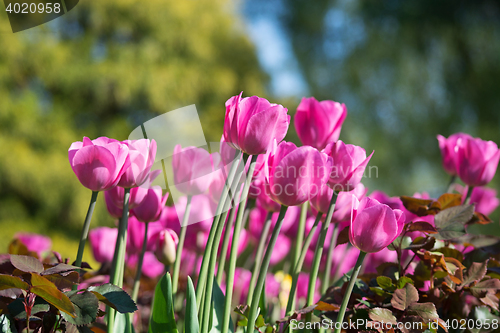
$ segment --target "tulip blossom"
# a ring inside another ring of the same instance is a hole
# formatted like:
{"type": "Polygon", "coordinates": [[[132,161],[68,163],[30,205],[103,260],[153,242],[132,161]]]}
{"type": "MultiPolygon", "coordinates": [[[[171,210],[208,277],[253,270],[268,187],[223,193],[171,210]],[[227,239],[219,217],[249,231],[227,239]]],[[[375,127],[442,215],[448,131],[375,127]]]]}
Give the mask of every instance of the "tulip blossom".
{"type": "Polygon", "coordinates": [[[331,100],[318,101],[313,97],[308,98],[303,98],[297,109],[294,119],[295,128],[299,138],[304,145],[309,145],[321,150],[325,148],[327,144],[338,141],[342,125],[347,115],[347,109],[345,105],[331,100]]]}
{"type": "Polygon", "coordinates": [[[455,148],[458,139],[463,138],[470,138],[469,134],[461,133],[455,133],[446,138],[441,135],[438,135],[437,138],[439,142],[439,147],[441,151],[443,167],[448,174],[453,175],[457,175],[456,162],[456,153],[455,148]]]}
{"type": "Polygon", "coordinates": [[[353,207],[349,236],[351,244],[364,252],[371,253],[380,251],[393,242],[400,234],[404,226],[405,216],[402,210],[396,209],[392,209],[388,206],[368,197],[363,198],[360,202],[353,196],[353,207]]]}
{"type": "Polygon", "coordinates": [[[142,185],[148,179],[151,168],[155,160],[157,146],[155,140],[143,139],[138,140],[126,140],[121,142],[129,148],[130,166],[126,168],[124,173],[120,179],[118,185],[125,188],[133,188],[142,185]]]}
{"type": "Polygon", "coordinates": [[[38,234],[32,233],[20,233],[15,235],[15,238],[19,239],[26,247],[28,251],[37,253],[37,255],[41,258],[44,252],[46,252],[50,250],[52,246],[52,242],[50,238],[46,236],[38,234]]]}
{"type": "MultiPolygon", "coordinates": [[[[486,187],[474,187],[471,194],[470,199],[470,203],[475,205],[475,211],[476,211],[485,215],[489,215],[499,206],[500,202],[499,198],[497,198],[497,191],[494,189],[486,187]]],[[[463,194],[463,199],[465,202],[465,196],[467,193],[467,187],[463,187],[457,184],[454,188],[459,192],[463,194]]]]}
{"type": "Polygon", "coordinates": [[[179,240],[177,233],[170,229],[164,229],[157,233],[156,237],[155,252],[156,258],[162,263],[167,266],[172,265],[175,261],[176,254],[176,250],[179,240]]]}
{"type": "Polygon", "coordinates": [[[366,158],[366,151],[361,147],[349,144],[346,144],[339,140],[335,143],[329,143],[323,151],[325,153],[333,159],[332,170],[327,184],[336,191],[350,191],[356,187],[360,182],[366,167],[374,152],[373,152],[366,158]]]}
{"type": "Polygon", "coordinates": [[[162,210],[168,198],[168,193],[166,193],[164,197],[162,194],[162,188],[159,186],[153,186],[152,188],[148,189],[144,198],[140,204],[130,211],[140,222],[152,222],[158,220],[162,212],[162,210]]]}
{"type": "Polygon", "coordinates": [[[261,180],[257,180],[256,187],[255,189],[258,194],[256,195],[257,205],[263,207],[266,211],[271,212],[279,212],[281,207],[280,204],[273,200],[267,192],[267,188],[268,189],[265,185],[265,181],[263,179],[261,180]]]}
{"type": "Polygon", "coordinates": [[[458,139],[455,147],[456,157],[456,166],[458,175],[463,182],[470,186],[483,186],[489,183],[495,175],[500,157],[500,151],[498,148],[497,144],[492,141],[484,141],[479,138],[463,137],[458,139]]]}
{"type": "Polygon", "coordinates": [[[297,148],[292,142],[283,142],[278,145],[275,142],[272,149],[267,153],[265,163],[264,170],[266,187],[271,198],[275,201],[285,206],[296,206],[301,204],[318,194],[320,189],[326,182],[332,166],[332,160],[325,154],[310,146],[304,146],[297,148]]]}
{"type": "Polygon", "coordinates": [[[220,155],[217,153],[211,154],[203,148],[191,147],[182,148],[181,145],[176,145],[174,149],[174,154],[172,157],[172,164],[173,168],[175,185],[178,190],[187,195],[197,195],[206,192],[213,179],[212,173],[219,167],[220,159],[220,155]]]}
{"type": "MultiPolygon", "coordinates": [[[[334,212],[332,218],[332,222],[340,222],[344,221],[349,218],[351,212],[352,202],[352,198],[353,194],[359,201],[367,194],[367,190],[361,182],[351,191],[347,192],[340,192],[336,200],[334,212]]],[[[326,213],[330,205],[331,199],[333,195],[333,190],[328,185],[324,185],[321,189],[319,194],[315,197],[310,200],[311,206],[318,212],[326,213]]]]}
{"type": "Polygon", "coordinates": [[[271,103],[265,99],[255,96],[242,98],[242,92],[239,95],[231,97],[226,103],[226,111],[224,125],[224,138],[227,143],[236,149],[238,149],[247,154],[252,155],[264,154],[267,150],[274,140],[281,143],[287,132],[291,117],[287,114],[288,110],[281,105],[271,103]]]}
{"type": "Polygon", "coordinates": [[[83,142],[74,142],[70,147],[68,151],[69,162],[75,174],[83,186],[93,191],[101,191],[110,189],[116,186],[124,173],[130,165],[129,148],[125,145],[116,140],[103,137],[92,140],[84,136],[83,142]]]}
{"type": "MultiPolygon", "coordinates": [[[[128,255],[132,255],[140,253],[142,249],[144,239],[146,224],[139,221],[137,219],[135,216],[130,216],[128,222],[128,234],[127,239],[126,250],[128,255]]],[[[163,226],[159,223],[153,222],[155,223],[148,223],[147,242],[147,251],[153,251],[154,249],[155,243],[151,241],[151,238],[155,236],[159,231],[163,230],[163,226]]]]}
{"type": "Polygon", "coordinates": [[[114,249],[114,245],[116,241],[118,233],[118,228],[101,227],[93,229],[89,232],[89,239],[94,257],[97,262],[102,263],[111,263],[113,259],[114,249]]]}

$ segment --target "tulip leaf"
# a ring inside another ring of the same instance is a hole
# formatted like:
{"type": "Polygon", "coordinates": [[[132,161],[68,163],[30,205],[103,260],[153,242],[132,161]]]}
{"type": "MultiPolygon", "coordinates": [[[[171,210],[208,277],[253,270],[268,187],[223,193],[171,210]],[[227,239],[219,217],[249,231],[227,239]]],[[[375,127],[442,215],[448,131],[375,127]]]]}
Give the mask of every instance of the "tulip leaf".
{"type": "Polygon", "coordinates": [[[392,323],[390,324],[396,325],[397,323],[397,319],[389,309],[379,308],[374,308],[369,310],[369,318],[374,321],[379,322],[392,323]]]}
{"type": "Polygon", "coordinates": [[[0,274],[0,290],[3,290],[13,288],[17,288],[25,290],[29,290],[29,285],[18,277],[12,276],[10,275],[0,274]]]}
{"type": "MultiPolygon", "coordinates": [[[[225,296],[219,286],[214,277],[213,290],[213,304],[214,308],[213,315],[213,323],[210,333],[217,333],[222,331],[222,327],[224,316],[224,312],[225,296]]],[[[229,328],[229,332],[234,333],[234,326],[231,318],[230,317],[229,328]]]]}
{"type": "Polygon", "coordinates": [[[75,308],[69,298],[65,294],[58,290],[56,286],[52,282],[45,278],[35,273],[31,273],[31,282],[32,286],[30,289],[30,291],[43,299],[57,308],[61,311],[71,316],[75,316],[75,308]]]}
{"type": "Polygon", "coordinates": [[[148,333],[178,333],[174,315],[174,311],[172,295],[172,283],[170,274],[166,273],[160,280],[156,286],[153,300],[151,316],[148,333]]]}
{"type": "Polygon", "coordinates": [[[137,307],[135,303],[129,295],[123,290],[117,286],[109,283],[102,285],[89,287],[88,291],[92,292],[97,298],[100,301],[111,307],[117,311],[121,313],[131,313],[136,311],[137,307]]]}
{"type": "Polygon", "coordinates": [[[393,295],[391,302],[392,306],[397,309],[403,311],[407,309],[409,305],[419,300],[418,291],[412,284],[408,283],[403,288],[396,290],[393,295]]]}
{"type": "Polygon", "coordinates": [[[193,284],[191,279],[188,275],[188,279],[187,296],[186,303],[185,326],[185,333],[199,333],[199,327],[197,307],[196,300],[196,296],[193,284]]]}
{"type": "Polygon", "coordinates": [[[424,320],[424,321],[428,323],[428,322],[437,320],[439,318],[435,305],[432,303],[429,302],[425,303],[416,303],[412,304],[408,307],[408,311],[414,313],[424,320]]]}
{"type": "Polygon", "coordinates": [[[75,291],[71,291],[66,293],[73,304],[75,309],[76,317],[71,317],[64,313],[62,313],[63,318],[70,323],[78,326],[90,324],[96,320],[99,306],[97,297],[92,293],[88,291],[79,292],[75,291]]]}
{"type": "Polygon", "coordinates": [[[44,267],[43,265],[37,258],[29,256],[21,255],[10,255],[10,260],[13,266],[21,271],[29,273],[33,272],[36,273],[40,273],[44,271],[44,267]]]}

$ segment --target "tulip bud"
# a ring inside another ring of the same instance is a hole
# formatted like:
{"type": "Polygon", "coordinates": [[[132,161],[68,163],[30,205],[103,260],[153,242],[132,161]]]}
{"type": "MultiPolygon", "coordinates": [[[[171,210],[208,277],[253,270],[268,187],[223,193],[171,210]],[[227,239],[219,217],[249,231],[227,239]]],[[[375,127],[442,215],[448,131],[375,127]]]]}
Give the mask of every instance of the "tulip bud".
{"type": "Polygon", "coordinates": [[[321,150],[325,148],[327,144],[338,141],[342,125],[347,115],[347,110],[345,105],[329,100],[319,102],[313,97],[309,98],[303,98],[297,109],[294,120],[296,131],[303,145],[309,145],[321,150]]]}
{"type": "Polygon", "coordinates": [[[166,266],[172,265],[175,262],[177,245],[179,241],[177,234],[172,230],[166,229],[159,232],[155,254],[155,255],[158,260],[166,266]]]}
{"type": "Polygon", "coordinates": [[[125,188],[131,188],[139,186],[146,182],[155,159],[157,147],[155,140],[143,139],[138,140],[128,140],[121,142],[129,148],[130,166],[124,169],[124,173],[120,179],[118,185],[125,188]]]}
{"type": "Polygon", "coordinates": [[[448,174],[453,175],[457,175],[456,162],[456,155],[455,148],[458,138],[466,138],[470,137],[468,134],[462,133],[451,134],[448,138],[443,137],[442,135],[438,135],[437,138],[439,142],[439,147],[441,151],[443,167],[448,174]]]}
{"type": "Polygon", "coordinates": [[[500,157],[500,151],[498,148],[497,144],[492,141],[484,141],[478,138],[466,137],[458,138],[455,148],[456,158],[456,166],[458,175],[463,182],[470,186],[483,186],[489,183],[495,175],[500,157]]]}

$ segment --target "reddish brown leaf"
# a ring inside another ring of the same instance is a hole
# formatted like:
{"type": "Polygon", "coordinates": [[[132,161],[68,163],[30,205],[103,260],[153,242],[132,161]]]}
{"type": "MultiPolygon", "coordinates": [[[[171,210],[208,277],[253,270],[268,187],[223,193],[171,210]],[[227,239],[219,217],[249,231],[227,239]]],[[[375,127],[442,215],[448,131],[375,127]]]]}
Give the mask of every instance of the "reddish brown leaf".
{"type": "Polygon", "coordinates": [[[431,206],[434,200],[429,200],[421,199],[405,196],[400,197],[405,208],[418,216],[435,215],[440,209],[431,209],[431,206]]]}
{"type": "Polygon", "coordinates": [[[30,291],[40,297],[60,310],[68,314],[74,318],[75,310],[73,305],[69,298],[65,294],[58,290],[56,286],[52,282],[45,278],[35,273],[31,273],[31,280],[32,286],[30,291]]]}
{"type": "Polygon", "coordinates": [[[416,221],[418,222],[414,222],[409,225],[408,231],[419,231],[424,232],[429,234],[433,234],[437,233],[437,232],[436,228],[429,223],[428,222],[420,221],[416,221]]]}
{"type": "Polygon", "coordinates": [[[457,194],[445,193],[438,198],[437,201],[440,205],[440,209],[443,210],[452,207],[461,205],[462,196],[461,194],[457,194]]]}
{"type": "Polygon", "coordinates": [[[332,311],[337,311],[341,308],[339,306],[332,304],[327,303],[322,301],[319,301],[317,304],[315,309],[321,311],[329,312],[332,311]]]}
{"type": "Polygon", "coordinates": [[[10,289],[13,288],[17,288],[25,290],[29,290],[29,286],[28,284],[17,277],[8,275],[0,274],[0,290],[10,289]]]}
{"type": "Polygon", "coordinates": [[[413,285],[408,283],[404,288],[396,290],[393,295],[391,302],[392,306],[397,309],[403,311],[411,304],[419,300],[418,291],[413,285]]]}
{"type": "Polygon", "coordinates": [[[348,226],[347,226],[340,232],[337,238],[337,241],[336,246],[343,244],[345,244],[349,242],[349,231],[350,227],[348,226]]]}

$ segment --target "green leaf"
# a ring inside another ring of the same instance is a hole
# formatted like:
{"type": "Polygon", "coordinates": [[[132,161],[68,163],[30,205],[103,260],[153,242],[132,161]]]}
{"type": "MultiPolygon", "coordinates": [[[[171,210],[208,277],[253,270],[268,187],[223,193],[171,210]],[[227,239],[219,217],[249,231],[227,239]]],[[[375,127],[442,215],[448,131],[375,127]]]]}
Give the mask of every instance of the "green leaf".
{"type": "Polygon", "coordinates": [[[129,317],[129,315],[128,314],[116,313],[115,316],[114,326],[113,329],[113,333],[123,333],[127,332],[127,327],[128,327],[127,323],[128,321],[127,317],[129,317]]]}
{"type": "Polygon", "coordinates": [[[414,312],[416,314],[425,321],[428,322],[437,320],[439,317],[437,313],[435,305],[433,303],[427,302],[429,303],[416,303],[412,304],[408,307],[408,311],[414,312]]]}
{"type": "MultiPolygon", "coordinates": [[[[212,330],[211,328],[210,333],[217,333],[222,331],[222,326],[224,314],[225,297],[214,277],[213,292],[213,304],[214,308],[213,323],[212,330]]],[[[230,317],[229,328],[229,332],[234,333],[234,326],[231,318],[230,317]]]]}
{"type": "Polygon", "coordinates": [[[379,308],[374,308],[369,311],[369,316],[371,320],[379,322],[391,323],[391,324],[395,325],[397,324],[397,320],[396,318],[389,309],[379,308]]]}
{"type": "MultiPolygon", "coordinates": [[[[476,322],[485,323],[487,322],[492,323],[493,321],[500,322],[500,317],[496,316],[495,315],[491,313],[490,308],[486,306],[476,306],[469,314],[468,319],[472,319],[476,322]]],[[[486,332],[484,329],[482,330],[478,328],[473,328],[469,330],[473,333],[486,332]]]]}
{"type": "Polygon", "coordinates": [[[398,236],[393,242],[393,243],[388,246],[388,249],[392,251],[393,251],[397,250],[395,249],[401,247],[401,249],[405,249],[409,247],[411,245],[412,241],[413,240],[409,237],[408,236],[404,237],[398,236]]]}
{"type": "Polygon", "coordinates": [[[70,323],[79,326],[90,324],[96,320],[99,306],[97,297],[92,293],[88,291],[80,292],[75,291],[66,292],[70,300],[74,305],[76,317],[69,316],[65,313],[61,313],[64,319],[70,323]]]}
{"type": "Polygon", "coordinates": [[[102,285],[89,287],[87,290],[91,292],[96,296],[98,300],[113,308],[121,313],[131,313],[136,311],[137,307],[135,303],[128,294],[128,293],[121,289],[121,288],[110,283],[102,285]]]}
{"type": "Polygon", "coordinates": [[[14,323],[10,315],[2,314],[0,314],[0,333],[17,333],[17,331],[14,325],[14,323]]]}
{"type": "Polygon", "coordinates": [[[58,290],[56,286],[52,282],[45,278],[35,273],[31,273],[31,282],[32,286],[30,291],[43,299],[57,308],[61,311],[73,316],[75,315],[75,309],[71,301],[65,294],[58,290]]]}
{"type": "Polygon", "coordinates": [[[469,268],[468,269],[463,282],[461,285],[464,286],[469,285],[469,284],[474,282],[479,281],[485,276],[487,270],[487,266],[488,260],[485,260],[487,261],[481,263],[473,262],[469,268]]]}
{"type": "Polygon", "coordinates": [[[21,271],[30,273],[32,272],[39,273],[43,272],[44,268],[43,264],[36,258],[34,257],[22,255],[10,255],[10,260],[13,266],[21,271]]]}
{"type": "Polygon", "coordinates": [[[18,277],[12,276],[10,275],[0,274],[0,290],[3,290],[13,288],[17,288],[25,290],[29,290],[29,285],[18,277]]]}
{"type": "Polygon", "coordinates": [[[385,290],[390,291],[392,292],[396,290],[396,286],[393,283],[391,278],[384,276],[378,276],[376,279],[379,286],[385,290]]]}
{"type": "Polygon", "coordinates": [[[186,300],[185,326],[185,333],[199,333],[199,327],[198,316],[195,290],[191,279],[188,275],[187,299],[186,300]]]}
{"type": "Polygon", "coordinates": [[[394,308],[403,311],[408,308],[409,305],[419,300],[418,291],[412,284],[407,283],[404,288],[396,290],[393,295],[391,302],[394,308]]]}
{"type": "Polygon", "coordinates": [[[172,285],[170,273],[166,273],[160,280],[156,286],[153,300],[151,316],[148,333],[178,333],[175,321],[172,294],[172,285]]]}
{"type": "Polygon", "coordinates": [[[255,325],[255,326],[259,328],[265,326],[265,321],[262,315],[259,315],[257,318],[255,325]]]}
{"type": "Polygon", "coordinates": [[[414,281],[410,278],[406,276],[404,276],[400,278],[397,283],[397,288],[400,289],[404,288],[407,283],[414,284],[414,281]]]}

